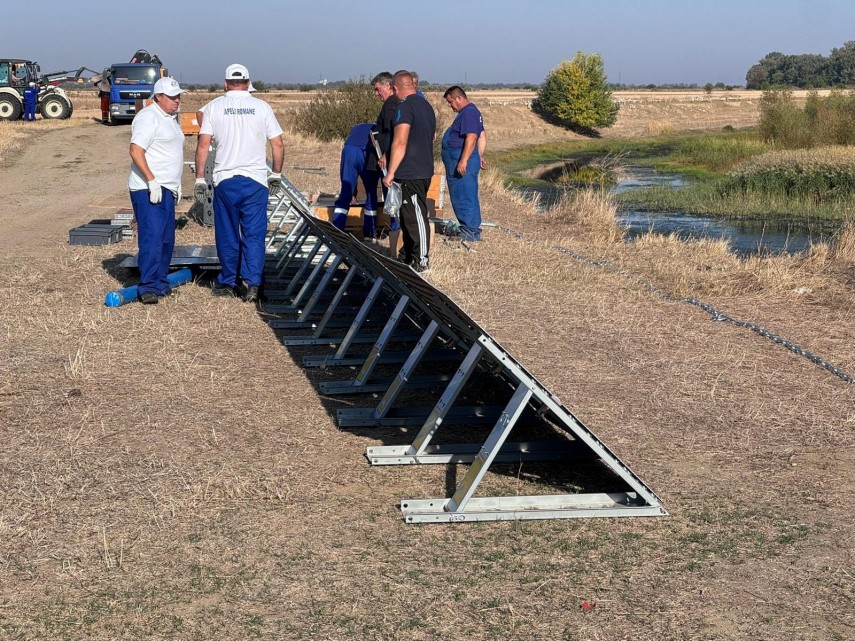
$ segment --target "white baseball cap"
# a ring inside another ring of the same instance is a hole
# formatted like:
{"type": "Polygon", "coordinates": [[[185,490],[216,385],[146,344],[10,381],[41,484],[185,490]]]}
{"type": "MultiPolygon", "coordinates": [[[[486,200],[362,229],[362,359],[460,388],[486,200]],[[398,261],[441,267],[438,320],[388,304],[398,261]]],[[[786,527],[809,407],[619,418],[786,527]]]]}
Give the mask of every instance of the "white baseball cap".
{"type": "Polygon", "coordinates": [[[249,80],[250,76],[248,70],[244,65],[238,64],[231,64],[226,68],[225,75],[225,80],[249,80]]]}
{"type": "Polygon", "coordinates": [[[162,77],[154,84],[153,93],[156,94],[164,94],[171,97],[177,96],[186,91],[180,87],[178,82],[173,77],[162,77]]]}

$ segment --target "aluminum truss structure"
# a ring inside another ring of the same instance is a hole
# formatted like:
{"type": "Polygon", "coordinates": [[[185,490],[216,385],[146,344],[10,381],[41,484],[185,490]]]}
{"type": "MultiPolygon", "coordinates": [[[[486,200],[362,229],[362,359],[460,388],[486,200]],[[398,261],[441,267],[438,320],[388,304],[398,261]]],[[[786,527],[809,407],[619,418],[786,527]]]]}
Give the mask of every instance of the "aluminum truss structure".
{"type": "Polygon", "coordinates": [[[274,330],[309,330],[310,334],[280,336],[285,346],[321,346],[335,351],[304,357],[303,366],[359,370],[354,378],[322,383],[319,392],[325,396],[364,394],[364,399],[380,398],[373,407],[337,410],[337,422],[341,429],[370,428],[415,435],[409,443],[367,447],[366,456],[371,465],[468,464],[468,470],[448,498],[402,499],[400,507],[406,523],[667,515],[655,493],[493,338],[451,300],[408,267],[377,253],[356,238],[313,216],[307,201],[286,181],[281,198],[283,215],[268,239],[268,303],[265,312],[297,317],[269,321],[274,330]],[[583,468],[589,479],[583,490],[547,495],[475,496],[492,465],[538,461],[567,473],[583,468]],[[473,380],[490,389],[493,404],[464,405],[473,380]],[[452,374],[416,375],[416,369],[424,363],[443,363],[452,374]],[[433,405],[416,407],[401,399],[414,390],[422,390],[420,399],[433,393],[433,405]],[[380,378],[375,373],[379,367],[400,366],[393,378],[380,378]],[[480,431],[483,435],[474,442],[459,442],[461,436],[480,431]],[[520,434],[538,436],[512,442],[511,435],[520,434]],[[370,351],[358,350],[357,345],[370,345],[370,351]]]}

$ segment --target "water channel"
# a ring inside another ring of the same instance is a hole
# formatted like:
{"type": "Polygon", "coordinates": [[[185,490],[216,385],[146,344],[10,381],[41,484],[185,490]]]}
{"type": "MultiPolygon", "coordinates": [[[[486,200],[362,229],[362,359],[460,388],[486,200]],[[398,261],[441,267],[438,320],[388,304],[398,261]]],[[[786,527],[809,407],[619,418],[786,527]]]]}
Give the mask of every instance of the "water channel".
{"type": "MultiPolygon", "coordinates": [[[[824,226],[814,226],[789,221],[730,219],[700,215],[687,214],[683,212],[627,210],[619,213],[617,219],[626,232],[625,239],[629,243],[641,235],[651,232],[664,235],[675,234],[682,239],[688,241],[704,238],[727,239],[733,252],[744,256],[760,254],[767,255],[803,252],[813,243],[827,240],[835,230],[824,226]]],[[[650,167],[638,166],[625,166],[620,179],[611,189],[611,193],[617,194],[652,186],[667,186],[679,189],[684,183],[680,176],[660,174],[650,167]]],[[[561,187],[522,187],[521,192],[531,196],[538,195],[543,209],[551,207],[561,195],[561,187]]]]}

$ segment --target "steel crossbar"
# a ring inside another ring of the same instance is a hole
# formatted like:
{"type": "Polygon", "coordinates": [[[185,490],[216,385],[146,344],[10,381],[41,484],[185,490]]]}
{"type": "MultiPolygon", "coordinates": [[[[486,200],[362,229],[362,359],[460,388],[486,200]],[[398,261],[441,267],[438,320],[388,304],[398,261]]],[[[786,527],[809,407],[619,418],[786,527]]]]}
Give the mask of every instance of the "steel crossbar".
{"type": "Polygon", "coordinates": [[[284,292],[292,297],[290,305],[276,309],[299,314],[296,321],[270,321],[273,326],[313,330],[310,336],[283,337],[285,345],[333,345],[335,352],[305,357],[306,367],[359,367],[356,377],[319,384],[319,392],[326,395],[371,392],[380,396],[375,406],[337,410],[339,428],[373,427],[388,435],[387,426],[416,427],[411,443],[370,446],[365,452],[370,465],[468,464],[468,470],[448,498],[401,500],[401,512],[407,523],[638,516],[659,516],[668,514],[656,494],[551,393],[455,303],[405,265],[381,255],[352,236],[313,216],[308,206],[288,190],[294,189],[290,183],[282,186],[297,217],[269,264],[287,283],[284,292]],[[589,476],[582,492],[571,483],[559,494],[512,496],[477,496],[494,464],[523,464],[531,461],[559,463],[561,472],[589,476]],[[413,407],[406,396],[414,389],[435,390],[438,395],[432,407],[413,407]],[[422,363],[457,363],[454,374],[416,374],[422,363]],[[392,378],[375,376],[379,365],[401,365],[392,378]],[[487,398],[473,405],[460,403],[461,398],[470,399],[483,387],[487,398]],[[353,348],[359,344],[372,344],[369,351],[357,354],[353,348]],[[347,326],[345,335],[331,335],[327,330],[347,326]],[[317,317],[319,303],[330,300],[319,321],[317,317]],[[360,301],[360,305],[343,305],[344,300],[360,301]],[[408,349],[392,348],[393,344],[409,345],[408,349]],[[460,442],[461,437],[475,438],[471,443],[460,442]],[[379,334],[369,331],[382,324],[379,334]]]}

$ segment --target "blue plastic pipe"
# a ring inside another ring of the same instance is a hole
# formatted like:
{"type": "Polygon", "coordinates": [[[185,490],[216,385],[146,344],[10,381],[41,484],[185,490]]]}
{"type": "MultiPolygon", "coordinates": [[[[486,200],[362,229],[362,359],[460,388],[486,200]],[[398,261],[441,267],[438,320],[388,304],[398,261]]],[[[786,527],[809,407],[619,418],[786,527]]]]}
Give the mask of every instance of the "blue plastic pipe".
{"type": "MultiPolygon", "coordinates": [[[[138,299],[138,286],[133,286],[109,292],[105,295],[105,305],[108,307],[118,307],[126,303],[132,302],[138,299]]],[[[172,289],[191,280],[192,276],[192,272],[188,267],[171,273],[166,277],[172,289]]]]}

